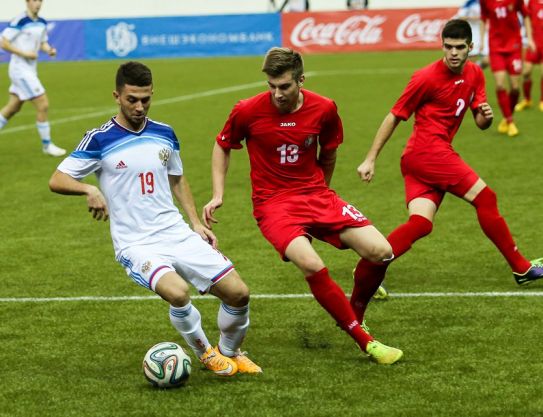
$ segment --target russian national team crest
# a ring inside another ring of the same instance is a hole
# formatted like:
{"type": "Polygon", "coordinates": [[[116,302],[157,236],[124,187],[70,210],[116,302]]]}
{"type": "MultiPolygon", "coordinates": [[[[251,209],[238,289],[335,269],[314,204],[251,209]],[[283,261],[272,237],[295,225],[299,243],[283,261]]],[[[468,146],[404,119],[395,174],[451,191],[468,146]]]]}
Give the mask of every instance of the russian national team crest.
{"type": "Polygon", "coordinates": [[[151,269],[152,265],[151,261],[147,261],[142,265],[141,270],[144,273],[148,273],[151,269]]]}
{"type": "Polygon", "coordinates": [[[158,155],[160,160],[163,166],[166,166],[170,158],[171,154],[171,150],[166,148],[164,148],[160,150],[158,155]]]}
{"type": "Polygon", "coordinates": [[[309,148],[315,141],[315,137],[313,135],[309,135],[305,140],[304,144],[305,148],[309,148]]]}

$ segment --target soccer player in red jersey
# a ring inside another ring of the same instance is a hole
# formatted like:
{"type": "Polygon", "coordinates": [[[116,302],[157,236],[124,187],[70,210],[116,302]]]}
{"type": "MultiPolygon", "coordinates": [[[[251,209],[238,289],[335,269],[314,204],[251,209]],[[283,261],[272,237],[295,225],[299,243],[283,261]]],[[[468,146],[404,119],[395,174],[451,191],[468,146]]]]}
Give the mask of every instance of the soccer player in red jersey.
{"type": "MultiPolygon", "coordinates": [[[[493,119],[493,112],[486,100],[484,75],[480,67],[468,60],[468,54],[472,47],[471,30],[467,21],[457,19],[448,21],[442,32],[443,58],[415,72],[403,93],[384,120],[363,163],[357,169],[362,180],[369,182],[373,178],[377,156],[400,122],[415,114],[414,128],[401,158],[401,170],[404,178],[409,219],[393,231],[387,238],[392,247],[395,260],[407,252],[415,242],[432,231],[434,217],[444,197],[447,192],[465,200],[474,206],[479,223],[483,231],[499,250],[512,268],[514,277],[520,285],[543,277],[543,258],[530,262],[519,252],[506,223],[498,210],[496,194],[453,149],[451,143],[467,111],[471,110],[476,125],[483,130],[489,128],[493,119]]],[[[366,307],[374,291],[384,278],[389,262],[377,263],[362,259],[357,268],[351,302],[359,320],[362,320],[366,307]]]]}
{"type": "Polygon", "coordinates": [[[392,257],[392,250],[385,238],[358,209],[341,198],[329,187],[336,163],[336,150],[343,140],[343,129],[336,105],[332,100],[302,88],[305,79],[302,56],[292,49],[275,47],[269,50],[264,60],[262,71],[266,74],[269,90],[248,99],[239,101],[234,107],[222,130],[216,138],[212,156],[213,197],[203,210],[203,220],[206,225],[216,222],[213,212],[223,204],[224,184],[232,149],[240,149],[245,139],[251,167],[253,214],[263,235],[275,248],[284,260],[289,260],[301,270],[316,300],[376,363],[391,364],[402,358],[402,351],[376,341],[356,319],[355,314],[344,292],[330,276],[328,269],[311,244],[312,237],[322,240],[340,249],[351,248],[361,256],[374,262],[383,262],[392,257]]]}
{"type": "MultiPolygon", "coordinates": [[[[516,111],[521,111],[531,107],[532,103],[531,91],[532,85],[532,74],[533,66],[539,64],[543,71],[543,0],[529,0],[527,7],[532,29],[532,34],[535,45],[535,49],[527,48],[525,54],[523,73],[523,91],[524,99],[519,102],[515,108],[516,111]]],[[[540,97],[539,110],[543,112],[543,77],[540,80],[540,97]]]]}
{"type": "Polygon", "coordinates": [[[522,71],[522,40],[519,13],[523,17],[529,44],[533,50],[533,41],[530,21],[527,17],[527,11],[523,0],[480,0],[482,25],[481,38],[483,40],[487,29],[489,34],[490,66],[494,76],[498,103],[504,118],[498,125],[498,132],[506,134],[511,137],[519,135],[519,131],[513,120],[513,113],[519,97],[520,75],[522,71]],[[506,87],[508,77],[510,88],[508,93],[506,87]]]}

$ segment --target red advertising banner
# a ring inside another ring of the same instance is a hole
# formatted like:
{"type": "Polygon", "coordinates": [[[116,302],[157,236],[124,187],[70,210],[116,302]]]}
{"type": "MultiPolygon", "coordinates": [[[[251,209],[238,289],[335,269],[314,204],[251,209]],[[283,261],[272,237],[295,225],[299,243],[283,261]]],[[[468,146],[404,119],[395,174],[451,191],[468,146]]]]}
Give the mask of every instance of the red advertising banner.
{"type": "Polygon", "coordinates": [[[282,13],[282,37],[283,45],[305,53],[374,51],[410,49],[427,49],[440,48],[440,33],[445,23],[457,13],[458,9],[454,8],[437,8],[431,9],[362,10],[354,11],[287,13],[282,13]]]}

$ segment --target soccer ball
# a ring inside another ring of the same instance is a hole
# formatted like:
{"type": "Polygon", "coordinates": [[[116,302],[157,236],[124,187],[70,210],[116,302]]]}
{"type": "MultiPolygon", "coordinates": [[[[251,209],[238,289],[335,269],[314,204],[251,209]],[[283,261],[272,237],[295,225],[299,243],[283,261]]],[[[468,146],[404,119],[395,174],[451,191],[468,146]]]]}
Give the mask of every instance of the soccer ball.
{"type": "Polygon", "coordinates": [[[143,362],[143,371],[146,379],[155,386],[162,388],[169,388],[181,386],[188,380],[191,372],[191,359],[179,345],[173,342],[161,342],[150,348],[145,355],[143,362]]]}

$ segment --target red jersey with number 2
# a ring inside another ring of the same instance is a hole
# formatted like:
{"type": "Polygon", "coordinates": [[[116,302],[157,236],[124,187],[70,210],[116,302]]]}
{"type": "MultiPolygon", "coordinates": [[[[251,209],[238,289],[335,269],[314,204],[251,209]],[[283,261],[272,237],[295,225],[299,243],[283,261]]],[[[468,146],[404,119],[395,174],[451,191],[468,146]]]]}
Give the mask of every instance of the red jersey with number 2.
{"type": "Polygon", "coordinates": [[[257,205],[277,195],[290,193],[299,194],[328,188],[324,180],[324,174],[317,161],[318,145],[323,149],[332,150],[337,148],[343,140],[343,128],[335,103],[329,99],[307,90],[302,90],[304,101],[300,109],[292,113],[281,114],[273,104],[270,92],[265,92],[248,99],[239,101],[234,107],[222,130],[215,139],[221,147],[228,149],[242,149],[241,142],[245,139],[250,161],[253,196],[253,203],[257,205]]]}
{"type": "Polygon", "coordinates": [[[526,17],[527,11],[524,0],[480,0],[481,14],[481,20],[489,22],[489,45],[490,53],[494,52],[509,53],[522,48],[521,27],[520,29],[519,14],[526,17]]]}
{"type": "Polygon", "coordinates": [[[475,112],[480,104],[487,102],[485,90],[485,77],[479,66],[467,60],[461,74],[455,74],[446,65],[442,59],[415,72],[404,91],[390,112],[400,119],[405,121],[415,112],[414,129],[404,151],[404,155],[408,153],[427,154],[435,156],[441,152],[453,150],[451,143],[459,127],[468,108],[475,112]]]}

